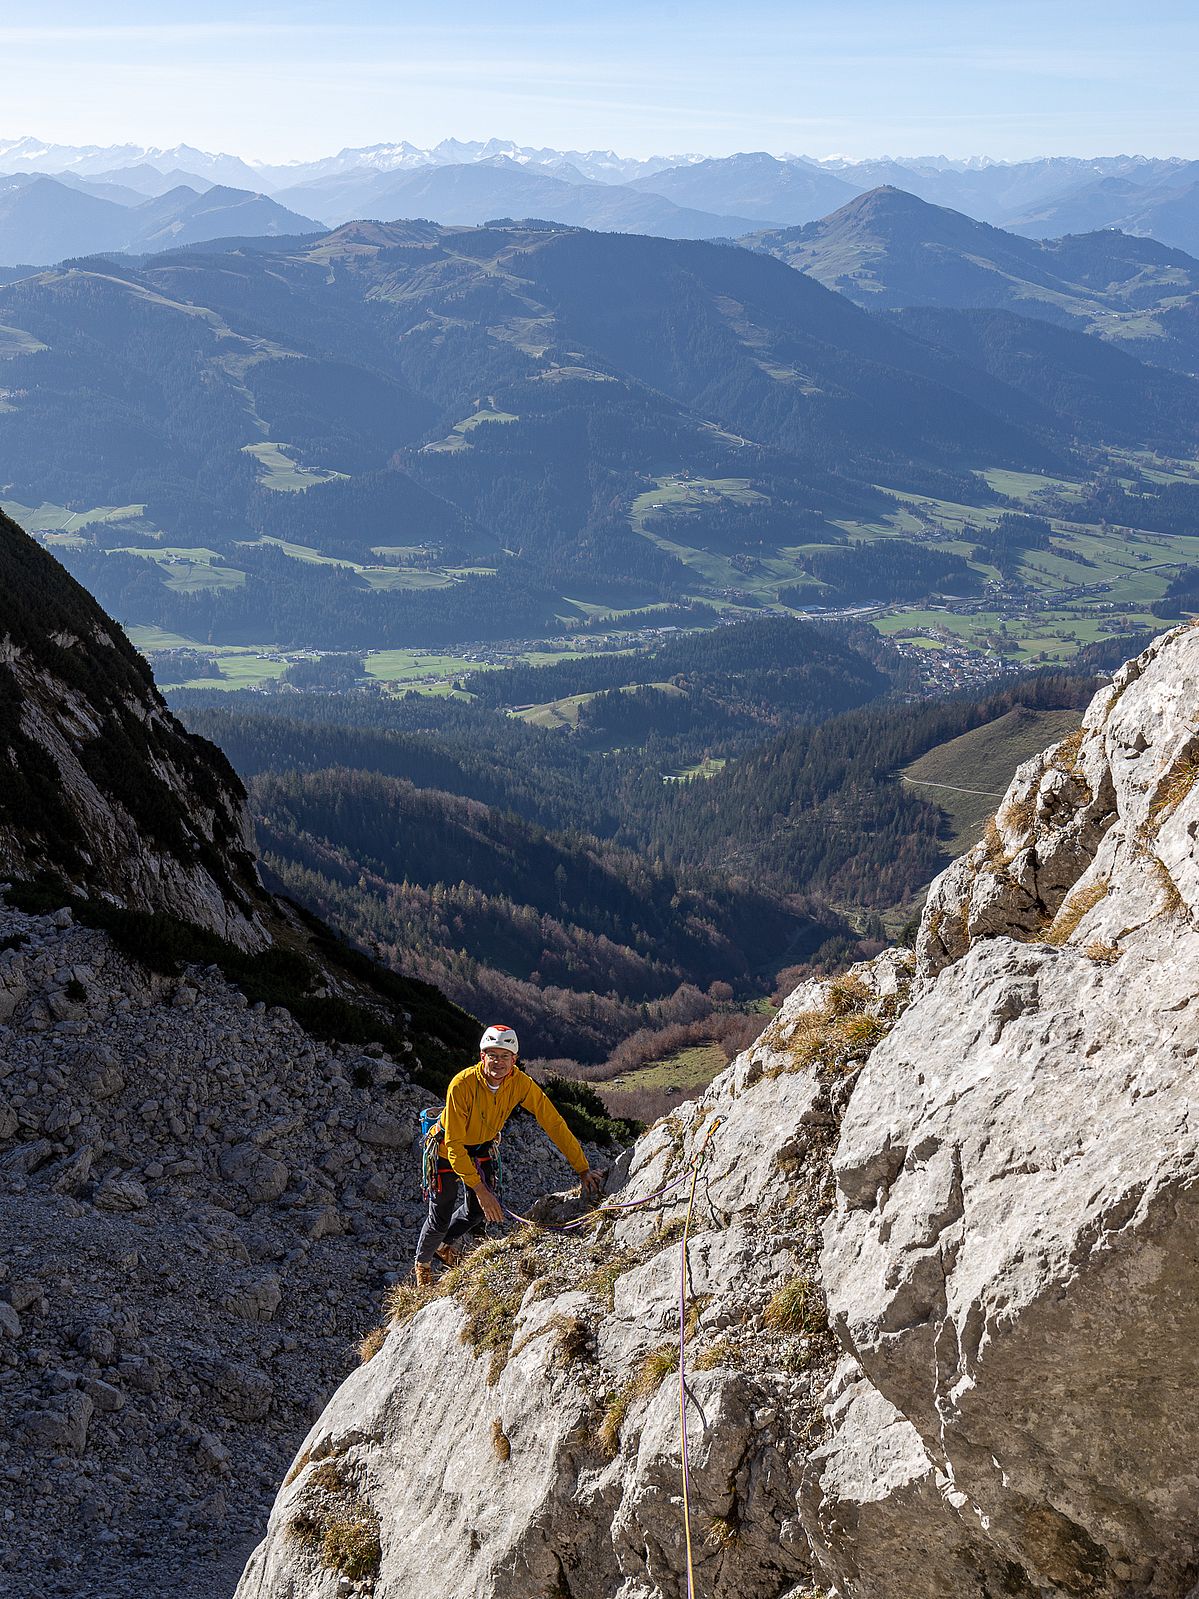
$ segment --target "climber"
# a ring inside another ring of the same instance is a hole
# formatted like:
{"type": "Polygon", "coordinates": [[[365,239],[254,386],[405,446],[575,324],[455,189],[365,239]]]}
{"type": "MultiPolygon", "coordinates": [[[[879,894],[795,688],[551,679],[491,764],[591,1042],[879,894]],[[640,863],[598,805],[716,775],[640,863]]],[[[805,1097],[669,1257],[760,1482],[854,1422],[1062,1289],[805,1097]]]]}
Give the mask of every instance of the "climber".
{"type": "Polygon", "coordinates": [[[451,1267],[461,1258],[455,1242],[478,1229],[483,1222],[501,1223],[505,1215],[498,1196],[496,1145],[505,1124],[517,1106],[529,1110],[580,1178],[583,1195],[592,1196],[603,1190],[604,1173],[591,1169],[581,1146],[540,1086],[518,1067],[518,1037],[511,1027],[495,1023],[482,1034],[479,1062],[453,1077],[448,1089],[444,1108],[434,1122],[427,1141],[426,1184],[428,1212],[418,1239],[414,1272],[418,1285],[432,1284],[434,1258],[451,1267]]]}

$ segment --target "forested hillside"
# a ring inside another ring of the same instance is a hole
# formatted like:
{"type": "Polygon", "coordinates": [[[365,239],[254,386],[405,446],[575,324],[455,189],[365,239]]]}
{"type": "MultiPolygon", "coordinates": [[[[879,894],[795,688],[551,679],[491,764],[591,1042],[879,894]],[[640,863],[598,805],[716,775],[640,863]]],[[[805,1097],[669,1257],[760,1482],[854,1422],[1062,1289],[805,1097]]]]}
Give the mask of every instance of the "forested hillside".
{"type": "MultiPolygon", "coordinates": [[[[811,631],[779,620],[676,641],[649,664],[639,654],[565,663],[543,671],[553,690],[572,689],[596,666],[614,686],[590,692],[574,727],[542,728],[502,709],[515,693],[541,690],[542,668],[483,674],[497,705],[416,695],[390,700],[363,694],[220,695],[194,690],[173,697],[190,726],[221,743],[250,785],[267,866],[288,891],[394,965],[435,983],[468,1009],[521,1014],[536,1053],[597,1063],[630,1034],[696,1023],[716,1034],[722,1004],[706,992],[716,980],[740,1005],[771,992],[780,971],[853,953],[855,934],[827,904],[856,909],[858,926],[878,928],[877,913],[908,905],[949,856],[951,831],[933,793],[901,783],[899,770],[927,751],[1018,707],[1075,708],[1091,692],[1088,676],[1040,676],[988,694],[906,704],[884,699],[845,708],[804,696],[767,648],[811,631]],[[712,698],[702,701],[654,686],[664,658],[680,676],[706,666],[712,698]],[[752,672],[735,669],[752,644],[780,698],[770,718],[752,672]],[[698,721],[669,730],[648,694],[693,709],[698,721]],[[663,762],[691,760],[699,777],[664,782],[663,762]],[[738,724],[730,708],[748,704],[755,713],[738,724]]],[[[878,672],[840,640],[829,638],[826,661],[858,662],[859,684],[878,672]]]]}
{"type": "Polygon", "coordinates": [[[974,593],[994,575],[958,550],[942,510],[917,529],[878,485],[940,505],[977,506],[979,523],[1005,501],[985,471],[1093,475],[1112,447],[1168,446],[1185,456],[1199,436],[1199,385],[1129,360],[1096,361],[1094,342],[1063,329],[1035,339],[1024,327],[878,319],[769,256],[724,245],[545,228],[360,223],[317,240],[178,252],[142,262],[90,259],[0,286],[0,369],[7,398],[0,412],[7,504],[29,508],[60,557],[119,618],[199,643],[342,649],[537,636],[609,611],[698,598],[742,606],[851,603],[862,585],[813,577],[836,548],[867,545],[874,600],[974,593]],[[915,534],[940,545],[937,555],[911,554],[915,534]],[[897,546],[885,561],[873,560],[880,538],[897,546]]]}
{"type": "Polygon", "coordinates": [[[433,984],[479,1015],[518,1015],[526,1054],[598,1062],[637,1027],[697,1020],[714,1009],[704,991],[717,981],[746,1000],[768,989],[779,967],[808,959],[826,941],[847,931],[839,918],[800,896],[762,892],[707,870],[679,873],[650,864],[642,854],[581,834],[551,833],[480,803],[362,770],[257,777],[250,785],[266,867],[289,894],[315,908],[379,957],[433,984]]]}
{"type": "Polygon", "coordinates": [[[679,866],[718,855],[728,869],[770,887],[802,883],[806,890],[838,902],[879,909],[905,901],[945,863],[944,820],[940,809],[897,782],[898,769],[925,751],[1020,704],[1044,708],[1083,707],[1092,691],[1090,678],[1046,676],[979,699],[860,709],[816,727],[792,729],[700,784],[664,789],[644,826],[666,859],[679,866]]]}

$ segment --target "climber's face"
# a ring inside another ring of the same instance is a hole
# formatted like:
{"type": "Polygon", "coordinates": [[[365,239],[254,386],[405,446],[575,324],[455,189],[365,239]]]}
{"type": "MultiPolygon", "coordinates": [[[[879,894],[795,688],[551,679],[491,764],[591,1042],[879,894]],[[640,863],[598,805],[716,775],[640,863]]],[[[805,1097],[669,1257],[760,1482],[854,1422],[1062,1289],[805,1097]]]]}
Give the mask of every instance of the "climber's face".
{"type": "Polygon", "coordinates": [[[504,1082],[515,1067],[515,1057],[510,1051],[497,1048],[487,1048],[482,1053],[482,1072],[487,1083],[492,1086],[498,1086],[504,1082]]]}

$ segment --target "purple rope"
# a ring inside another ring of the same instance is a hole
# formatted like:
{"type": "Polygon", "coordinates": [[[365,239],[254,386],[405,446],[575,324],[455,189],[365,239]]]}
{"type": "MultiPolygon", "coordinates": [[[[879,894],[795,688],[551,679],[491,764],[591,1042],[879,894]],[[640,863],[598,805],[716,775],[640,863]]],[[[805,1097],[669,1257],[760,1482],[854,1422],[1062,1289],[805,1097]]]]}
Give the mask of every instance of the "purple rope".
{"type": "Polygon", "coordinates": [[[661,1188],[637,1200],[611,1203],[595,1207],[585,1215],[562,1225],[551,1224],[535,1221],[505,1206],[506,1215],[526,1225],[553,1232],[568,1232],[587,1225],[597,1216],[610,1212],[637,1209],[668,1193],[687,1180],[691,1170],[690,1164],[679,1176],[661,1188]]]}
{"type": "Polygon", "coordinates": [[[681,1448],[681,1464],[686,1552],[687,1599],[694,1599],[693,1568],[690,1534],[689,1471],[689,1445],[687,1419],[686,1366],[685,1361],[687,1248],[689,1227],[699,1165],[698,1161],[693,1165],[691,1198],[680,1246],[679,1303],[679,1397],[681,1448]]]}

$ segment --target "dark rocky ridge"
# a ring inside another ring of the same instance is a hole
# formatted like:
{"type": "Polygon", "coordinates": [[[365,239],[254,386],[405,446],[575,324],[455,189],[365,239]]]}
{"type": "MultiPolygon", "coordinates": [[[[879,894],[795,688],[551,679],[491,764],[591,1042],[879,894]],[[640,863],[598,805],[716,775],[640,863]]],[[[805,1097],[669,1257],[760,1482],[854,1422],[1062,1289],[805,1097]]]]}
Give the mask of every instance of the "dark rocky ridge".
{"type": "Polygon", "coordinates": [[[270,940],[262,919],[266,899],[257,878],[252,830],[240,781],[219,749],[187,731],[169,713],[142,658],[86,591],[8,517],[0,519],[0,875],[29,880],[49,873],[80,894],[109,900],[132,910],[166,913],[203,927],[244,949],[263,949],[270,940]]]}
{"type": "MultiPolygon", "coordinates": [[[[263,1520],[267,1493],[310,1419],[310,1406],[354,1360],[353,1345],[374,1319],[386,1273],[402,1268],[419,1207],[415,1148],[419,1109],[474,1045],[478,1025],[431,988],[379,969],[259,883],[242,786],[219,751],[175,722],[124,634],[46,552],[6,518],[0,521],[0,1236],[0,1592],[11,1596],[128,1599],[151,1591],[202,1599],[230,1591],[249,1535],[263,1520]]],[[[538,1147],[521,1164],[541,1187],[538,1147]]]]}

